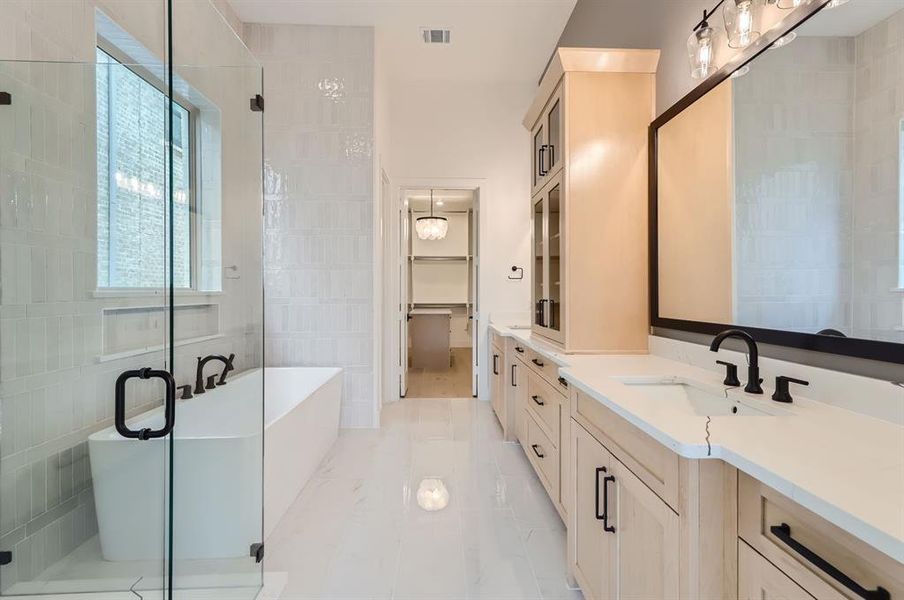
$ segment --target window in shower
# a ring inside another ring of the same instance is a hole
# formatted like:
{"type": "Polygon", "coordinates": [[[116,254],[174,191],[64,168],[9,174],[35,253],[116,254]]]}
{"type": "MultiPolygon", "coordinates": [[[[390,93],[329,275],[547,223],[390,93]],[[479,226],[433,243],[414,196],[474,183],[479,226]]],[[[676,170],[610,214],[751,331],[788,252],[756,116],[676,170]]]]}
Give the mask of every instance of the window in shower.
{"type": "MultiPolygon", "coordinates": [[[[169,104],[161,81],[145,69],[132,66],[113,49],[97,47],[96,80],[97,158],[97,288],[102,289],[148,289],[165,287],[167,240],[160,233],[168,229],[168,156],[167,113],[169,104]]],[[[194,110],[188,103],[173,103],[173,239],[174,249],[173,286],[178,289],[189,289],[193,287],[194,235],[194,110]]]]}

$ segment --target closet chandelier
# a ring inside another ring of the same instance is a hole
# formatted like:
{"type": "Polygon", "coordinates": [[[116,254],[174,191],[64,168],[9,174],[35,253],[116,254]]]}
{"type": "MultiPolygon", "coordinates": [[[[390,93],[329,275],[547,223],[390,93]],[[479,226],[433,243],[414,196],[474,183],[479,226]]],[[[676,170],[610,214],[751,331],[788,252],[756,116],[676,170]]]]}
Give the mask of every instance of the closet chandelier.
{"type": "Polygon", "coordinates": [[[444,239],[448,231],[448,220],[444,217],[438,216],[434,216],[434,209],[433,188],[430,191],[430,216],[417,218],[415,225],[416,231],[419,239],[432,241],[444,239]]]}
{"type": "MultiPolygon", "coordinates": [[[[760,37],[762,12],[765,5],[771,5],[781,9],[795,9],[821,0],[720,0],[710,11],[704,11],[703,19],[695,25],[687,42],[687,48],[691,69],[691,76],[695,79],[705,79],[716,71],[715,55],[719,39],[723,31],[712,26],[709,22],[718,9],[722,7],[722,18],[729,47],[735,49],[746,48],[760,37]]],[[[774,43],[772,47],[777,48],[788,44],[797,36],[792,32],[774,43]]],[[[849,0],[832,0],[825,5],[826,10],[845,4],[849,0]]]]}

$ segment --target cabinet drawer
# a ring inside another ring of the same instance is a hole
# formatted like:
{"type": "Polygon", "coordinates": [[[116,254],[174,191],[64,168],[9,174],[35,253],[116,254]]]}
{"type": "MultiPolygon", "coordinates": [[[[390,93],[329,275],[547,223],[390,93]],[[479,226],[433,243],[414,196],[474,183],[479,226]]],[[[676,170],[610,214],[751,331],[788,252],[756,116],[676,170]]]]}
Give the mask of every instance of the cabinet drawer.
{"type": "Polygon", "coordinates": [[[542,377],[551,384],[557,385],[559,366],[535,351],[529,348],[526,349],[527,358],[527,362],[533,371],[542,377]]]}
{"type": "Polygon", "coordinates": [[[572,416],[592,434],[649,487],[676,511],[678,511],[679,479],[679,459],[678,455],[659,443],[648,435],[619,416],[596,400],[579,391],[573,397],[572,416]]]}
{"type": "Polygon", "coordinates": [[[875,590],[881,587],[889,592],[891,598],[904,598],[904,566],[781,494],[746,474],[739,473],[738,518],[739,536],[757,551],[812,595],[818,598],[858,598],[862,596],[836,580],[825,570],[832,567],[865,590],[875,590]]]}
{"type": "Polygon", "coordinates": [[[527,407],[532,412],[537,422],[543,426],[556,448],[559,448],[559,439],[561,412],[560,408],[563,401],[562,396],[543,379],[531,371],[528,375],[527,407]]]}
{"type": "Polygon", "coordinates": [[[812,596],[781,571],[760,555],[743,541],[739,539],[738,544],[739,571],[738,576],[738,600],[814,600],[812,596]]]}
{"type": "Polygon", "coordinates": [[[526,452],[531,462],[534,466],[543,484],[554,503],[558,504],[560,498],[559,493],[559,451],[533,416],[527,416],[528,441],[526,452]]]}

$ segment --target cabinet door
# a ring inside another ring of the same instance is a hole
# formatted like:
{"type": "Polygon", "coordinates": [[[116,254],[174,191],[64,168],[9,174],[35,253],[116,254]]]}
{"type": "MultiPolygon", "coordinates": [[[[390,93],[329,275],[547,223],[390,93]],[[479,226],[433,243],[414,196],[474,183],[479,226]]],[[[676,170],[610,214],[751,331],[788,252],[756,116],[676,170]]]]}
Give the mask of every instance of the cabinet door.
{"type": "Polygon", "coordinates": [[[547,161],[546,153],[547,149],[546,142],[546,130],[544,121],[542,117],[532,132],[532,175],[531,183],[532,195],[538,191],[543,185],[546,173],[545,168],[547,161]]]}
{"type": "Polygon", "coordinates": [[[562,93],[562,86],[560,86],[550,99],[542,121],[545,125],[546,131],[546,144],[547,148],[544,154],[548,176],[552,176],[558,173],[564,163],[564,127],[562,93]]]}
{"type": "Polygon", "coordinates": [[[615,478],[609,490],[609,522],[615,529],[615,557],[616,597],[622,600],[660,598],[679,598],[679,516],[618,460],[612,459],[610,470],[615,478]]]}
{"type": "Polygon", "coordinates": [[[543,328],[545,322],[546,314],[545,309],[547,288],[546,283],[546,249],[545,237],[546,233],[545,224],[545,196],[541,194],[534,198],[532,208],[532,276],[533,323],[535,327],[543,328]]]}
{"type": "Polygon", "coordinates": [[[493,345],[491,348],[491,371],[490,375],[491,379],[490,391],[491,397],[491,404],[503,428],[505,415],[503,410],[504,386],[503,368],[504,358],[503,353],[498,346],[493,345]]]}
{"type": "Polygon", "coordinates": [[[602,501],[603,487],[613,461],[608,451],[577,423],[571,423],[571,453],[574,464],[574,491],[572,505],[568,511],[570,516],[569,541],[572,558],[572,570],[582,589],[586,600],[599,600],[612,597],[614,586],[612,564],[615,535],[604,530],[601,518],[603,508],[602,501]]]}
{"type": "Polygon", "coordinates": [[[564,333],[564,313],[565,305],[563,292],[565,283],[564,279],[565,273],[563,256],[564,244],[564,212],[561,177],[557,177],[551,183],[546,193],[547,231],[548,277],[548,301],[546,307],[548,315],[548,320],[546,325],[553,335],[564,333]]]}
{"type": "Polygon", "coordinates": [[[738,540],[739,578],[738,582],[739,600],[813,600],[812,596],[781,571],[741,540],[738,540]]]}

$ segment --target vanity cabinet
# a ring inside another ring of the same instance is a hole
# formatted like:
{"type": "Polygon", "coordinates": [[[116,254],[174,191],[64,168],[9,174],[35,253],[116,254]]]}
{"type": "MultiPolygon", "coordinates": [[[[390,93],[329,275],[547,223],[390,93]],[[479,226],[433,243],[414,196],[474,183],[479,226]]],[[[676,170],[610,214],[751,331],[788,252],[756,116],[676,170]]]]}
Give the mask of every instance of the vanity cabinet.
{"type": "Polygon", "coordinates": [[[565,352],[600,353],[645,353],[649,331],[647,301],[647,183],[648,127],[653,115],[654,78],[660,52],[652,50],[559,49],[555,54],[523,123],[532,134],[531,151],[532,276],[533,332],[561,346],[565,352]]]}
{"type": "Polygon", "coordinates": [[[572,427],[572,447],[575,469],[575,500],[573,522],[573,572],[587,599],[618,598],[679,598],[679,516],[622,463],[579,424],[572,427]]]}
{"type": "Polygon", "coordinates": [[[505,361],[504,340],[499,336],[491,336],[490,355],[490,398],[492,407],[501,425],[505,427],[506,418],[505,393],[505,376],[504,365],[505,361]]]}

